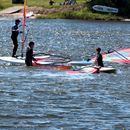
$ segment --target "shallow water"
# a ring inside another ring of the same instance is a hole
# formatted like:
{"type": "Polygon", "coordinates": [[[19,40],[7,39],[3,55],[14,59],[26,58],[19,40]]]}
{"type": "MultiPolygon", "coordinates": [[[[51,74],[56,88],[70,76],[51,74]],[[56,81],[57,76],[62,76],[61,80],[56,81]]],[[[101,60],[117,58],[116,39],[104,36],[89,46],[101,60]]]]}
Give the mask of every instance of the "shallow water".
{"type": "MultiPolygon", "coordinates": [[[[117,69],[117,73],[113,74],[108,74],[104,73],[92,75],[88,74],[84,75],[76,75],[70,74],[65,71],[49,70],[42,69],[31,67],[33,68],[28,68],[25,66],[16,66],[1,62],[0,63],[0,130],[24,130],[22,129],[29,130],[125,130],[123,129],[129,130],[130,128],[130,73],[129,75],[130,65],[125,65],[113,63],[105,63],[105,65],[111,65],[117,69]]],[[[68,56],[75,60],[87,59],[95,54],[95,47],[102,47],[102,52],[106,52],[110,49],[118,49],[130,47],[130,27],[128,22],[98,22],[74,20],[27,20],[29,31],[25,46],[25,49],[30,40],[35,40],[35,51],[43,52],[47,52],[64,56],[68,56]]],[[[10,29],[13,24],[13,20],[4,20],[0,20],[0,48],[1,50],[0,55],[11,55],[12,47],[12,43],[10,39],[10,29]]],[[[18,53],[20,54],[20,42],[18,53]]]]}

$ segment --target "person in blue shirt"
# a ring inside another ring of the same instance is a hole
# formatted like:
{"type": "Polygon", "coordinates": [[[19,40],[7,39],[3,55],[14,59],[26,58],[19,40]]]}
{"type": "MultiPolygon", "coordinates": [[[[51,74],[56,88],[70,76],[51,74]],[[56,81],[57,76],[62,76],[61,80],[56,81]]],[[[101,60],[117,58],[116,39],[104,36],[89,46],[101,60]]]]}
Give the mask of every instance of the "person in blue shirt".
{"type": "Polygon", "coordinates": [[[100,67],[104,67],[102,55],[100,52],[101,52],[101,48],[96,48],[96,58],[94,64],[100,67]]]}
{"type": "Polygon", "coordinates": [[[32,63],[32,61],[36,61],[36,60],[33,56],[33,55],[34,41],[33,43],[32,40],[29,44],[29,46],[27,47],[25,60],[25,64],[28,66],[33,66],[32,63]]]}
{"type": "Polygon", "coordinates": [[[18,46],[18,42],[17,38],[19,33],[19,29],[18,26],[21,21],[18,19],[15,20],[15,24],[12,28],[12,31],[11,38],[13,42],[14,47],[13,50],[12,57],[16,57],[16,53],[18,46]]]}

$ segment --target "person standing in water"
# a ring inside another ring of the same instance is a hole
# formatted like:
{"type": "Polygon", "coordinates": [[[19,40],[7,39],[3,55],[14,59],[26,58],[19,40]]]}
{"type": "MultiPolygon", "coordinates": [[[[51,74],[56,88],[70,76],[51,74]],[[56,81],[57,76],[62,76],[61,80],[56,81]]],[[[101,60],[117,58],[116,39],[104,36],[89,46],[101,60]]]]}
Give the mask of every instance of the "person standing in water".
{"type": "Polygon", "coordinates": [[[17,37],[18,39],[19,30],[18,26],[21,21],[18,19],[15,20],[15,24],[12,28],[12,31],[11,38],[13,42],[14,47],[13,50],[12,57],[16,57],[16,54],[18,46],[18,42],[17,37]]]}
{"type": "Polygon", "coordinates": [[[32,66],[32,61],[36,61],[36,60],[33,56],[33,55],[34,42],[32,42],[32,40],[29,44],[29,47],[28,45],[26,53],[25,64],[28,66],[32,66]]]}
{"type": "Polygon", "coordinates": [[[104,67],[102,55],[100,52],[101,52],[101,48],[96,48],[96,58],[94,62],[94,64],[100,67],[104,67]]]}

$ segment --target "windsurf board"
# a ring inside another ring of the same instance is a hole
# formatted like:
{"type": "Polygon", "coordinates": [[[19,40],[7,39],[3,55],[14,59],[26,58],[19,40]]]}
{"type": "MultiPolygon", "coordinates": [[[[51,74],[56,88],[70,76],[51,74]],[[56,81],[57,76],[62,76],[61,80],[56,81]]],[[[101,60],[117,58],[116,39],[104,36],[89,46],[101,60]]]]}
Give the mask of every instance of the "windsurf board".
{"type": "Polygon", "coordinates": [[[95,5],[91,7],[93,8],[92,9],[96,11],[104,12],[111,13],[118,13],[119,12],[118,8],[115,8],[101,5],[95,5]]]}
{"type": "MultiPolygon", "coordinates": [[[[0,59],[2,61],[11,63],[20,64],[25,64],[25,57],[18,56],[18,57],[2,56],[4,57],[1,56],[0,59]]],[[[42,60],[45,59],[49,57],[49,55],[45,55],[47,56],[38,56],[34,57],[36,58],[36,60],[40,61],[38,60],[42,60]]]]}
{"type": "Polygon", "coordinates": [[[79,71],[86,73],[91,73],[89,72],[94,73],[98,73],[102,72],[107,73],[115,73],[116,71],[116,69],[112,67],[100,67],[102,68],[98,67],[94,66],[95,67],[86,67],[88,66],[85,67],[79,71]]]}
{"type": "Polygon", "coordinates": [[[80,61],[72,61],[68,62],[69,65],[76,66],[84,66],[92,64],[94,62],[91,60],[82,60],[80,61]]]}

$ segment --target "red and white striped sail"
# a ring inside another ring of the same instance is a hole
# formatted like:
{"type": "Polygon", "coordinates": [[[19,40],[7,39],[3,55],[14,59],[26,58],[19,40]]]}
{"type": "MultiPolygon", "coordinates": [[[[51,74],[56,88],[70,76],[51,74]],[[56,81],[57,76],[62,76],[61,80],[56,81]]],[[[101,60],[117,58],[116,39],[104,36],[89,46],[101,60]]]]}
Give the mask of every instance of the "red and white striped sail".
{"type": "Polygon", "coordinates": [[[23,52],[25,39],[25,35],[26,21],[26,4],[27,2],[28,1],[24,0],[24,4],[23,13],[23,22],[22,29],[23,27],[22,40],[22,47],[21,54],[23,58],[23,52]]]}
{"type": "Polygon", "coordinates": [[[130,48],[126,48],[126,49],[117,50],[116,52],[116,50],[109,54],[103,54],[103,61],[115,62],[119,63],[123,63],[130,64],[130,48]]]}

